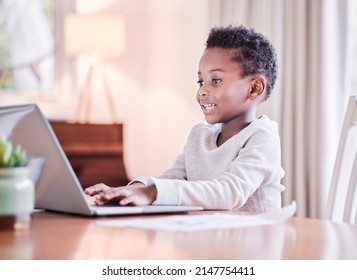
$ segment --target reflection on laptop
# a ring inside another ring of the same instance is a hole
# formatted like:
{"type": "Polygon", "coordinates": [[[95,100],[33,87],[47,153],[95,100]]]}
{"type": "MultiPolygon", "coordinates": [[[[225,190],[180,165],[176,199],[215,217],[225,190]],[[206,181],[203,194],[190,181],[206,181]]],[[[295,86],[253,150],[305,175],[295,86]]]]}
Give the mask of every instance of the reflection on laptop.
{"type": "Polygon", "coordinates": [[[11,140],[15,144],[21,144],[30,156],[38,159],[37,168],[42,167],[42,174],[35,173],[36,185],[36,195],[35,208],[42,209],[89,216],[114,215],[122,215],[152,213],[169,213],[193,211],[202,209],[201,207],[185,206],[161,206],[157,205],[141,206],[92,207],[89,203],[79,182],[48,121],[36,104],[28,104],[23,105],[0,107],[0,134],[11,140]]]}

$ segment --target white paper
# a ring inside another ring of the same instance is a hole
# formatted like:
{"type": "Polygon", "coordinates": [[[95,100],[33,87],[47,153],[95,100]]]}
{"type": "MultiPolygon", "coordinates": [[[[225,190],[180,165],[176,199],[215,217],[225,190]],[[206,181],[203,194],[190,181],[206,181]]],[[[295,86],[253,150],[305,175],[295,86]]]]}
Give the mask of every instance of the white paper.
{"type": "Polygon", "coordinates": [[[263,214],[251,215],[227,214],[222,213],[222,212],[210,214],[181,215],[177,215],[159,218],[131,219],[122,220],[114,219],[102,221],[97,221],[97,224],[101,226],[135,228],[168,231],[198,231],[203,230],[224,229],[255,226],[270,225],[283,222],[293,216],[296,212],[296,203],[294,200],[292,203],[275,212],[263,214]]]}

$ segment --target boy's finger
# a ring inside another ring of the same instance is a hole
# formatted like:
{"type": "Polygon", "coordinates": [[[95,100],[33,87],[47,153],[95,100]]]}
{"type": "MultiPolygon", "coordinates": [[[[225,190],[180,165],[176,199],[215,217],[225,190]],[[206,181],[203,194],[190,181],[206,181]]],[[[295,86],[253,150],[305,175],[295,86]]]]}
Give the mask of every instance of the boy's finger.
{"type": "Polygon", "coordinates": [[[119,188],[115,188],[105,191],[103,195],[106,200],[110,200],[114,198],[116,198],[130,196],[131,192],[125,189],[119,188]]]}
{"type": "Polygon", "coordinates": [[[85,193],[86,193],[90,195],[92,195],[103,191],[109,188],[109,187],[102,183],[98,184],[97,184],[89,187],[85,189],[85,193]]]}
{"type": "Polygon", "coordinates": [[[133,200],[133,196],[129,196],[129,197],[122,198],[119,202],[119,204],[123,206],[126,205],[136,205],[133,200]]]}

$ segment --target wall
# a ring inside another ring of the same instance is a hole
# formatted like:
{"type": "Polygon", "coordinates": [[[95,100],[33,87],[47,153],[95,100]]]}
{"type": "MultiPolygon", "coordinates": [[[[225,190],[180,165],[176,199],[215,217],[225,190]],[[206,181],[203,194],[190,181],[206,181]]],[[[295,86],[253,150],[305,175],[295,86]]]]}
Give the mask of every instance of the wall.
{"type": "MultiPolygon", "coordinates": [[[[120,13],[126,18],[127,34],[126,54],[120,59],[108,62],[104,65],[107,73],[108,83],[114,96],[119,120],[125,124],[124,138],[125,158],[128,173],[131,178],[142,175],[158,175],[171,165],[177,154],[181,152],[191,127],[196,123],[204,119],[195,100],[198,62],[204,48],[204,42],[209,31],[208,16],[208,1],[202,0],[191,1],[187,0],[151,0],[147,1],[137,0],[123,0],[91,1],[77,1],[77,11],[82,13],[91,12],[109,12],[120,13]]],[[[38,99],[23,99],[17,97],[16,101],[2,97],[2,103],[19,103],[35,100],[49,118],[72,119],[75,113],[78,90],[82,87],[86,73],[85,63],[79,63],[77,70],[73,59],[64,56],[62,62],[62,71],[60,79],[60,98],[53,102],[43,102],[38,99]],[[78,79],[78,86],[71,82],[76,75],[78,79]]],[[[91,116],[91,122],[107,123],[111,121],[103,89],[100,85],[94,85],[93,95],[94,105],[91,116]]],[[[68,11],[72,9],[73,3],[66,1],[61,1],[68,11]]],[[[63,52],[63,41],[59,40],[59,51],[63,52]]],[[[97,75],[97,82],[101,82],[97,75]]]]}
{"type": "Polygon", "coordinates": [[[121,119],[125,125],[125,155],[129,176],[134,177],[140,175],[159,175],[165,169],[169,167],[177,155],[182,149],[189,131],[193,124],[203,119],[195,100],[198,61],[204,46],[204,41],[208,31],[206,20],[207,6],[205,1],[196,1],[180,0],[168,1],[153,0],[145,2],[146,7],[142,6],[144,1],[130,1],[130,6],[121,12],[127,17],[128,31],[128,51],[121,64],[113,68],[111,80],[118,100],[117,106],[121,119]]]}
{"type": "MultiPolygon", "coordinates": [[[[208,9],[205,1],[176,0],[172,1],[154,0],[147,1],[122,1],[111,7],[109,11],[116,11],[125,15],[127,26],[127,50],[125,56],[116,64],[107,65],[110,84],[115,97],[119,118],[125,124],[125,159],[129,177],[135,177],[141,175],[159,175],[165,169],[169,167],[177,155],[181,151],[191,127],[203,118],[195,100],[198,61],[204,46],[205,38],[208,32],[206,17],[208,9]]],[[[93,115],[93,121],[104,121],[106,106],[97,106],[93,115]]]]}

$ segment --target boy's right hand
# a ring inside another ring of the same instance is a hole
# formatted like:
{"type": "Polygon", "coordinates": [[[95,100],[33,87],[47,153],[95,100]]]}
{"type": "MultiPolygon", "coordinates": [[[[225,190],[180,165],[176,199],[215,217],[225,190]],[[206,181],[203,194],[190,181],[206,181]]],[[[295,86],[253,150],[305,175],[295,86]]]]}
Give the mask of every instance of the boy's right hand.
{"type": "Polygon", "coordinates": [[[131,185],[123,187],[110,187],[104,184],[98,184],[85,189],[85,193],[90,196],[94,198],[95,205],[100,206],[107,204],[128,205],[148,205],[152,203],[156,199],[157,193],[155,186],[146,186],[141,183],[135,183],[131,185]]]}
{"type": "Polygon", "coordinates": [[[111,189],[111,187],[106,185],[102,183],[101,183],[89,187],[84,190],[87,195],[92,196],[93,196],[100,193],[105,191],[109,189],[111,189]]]}
{"type": "Polygon", "coordinates": [[[93,186],[91,186],[85,189],[84,191],[86,195],[86,197],[88,201],[91,206],[97,206],[96,199],[96,195],[106,190],[110,189],[110,187],[106,185],[101,183],[102,184],[97,184],[93,186]]]}

